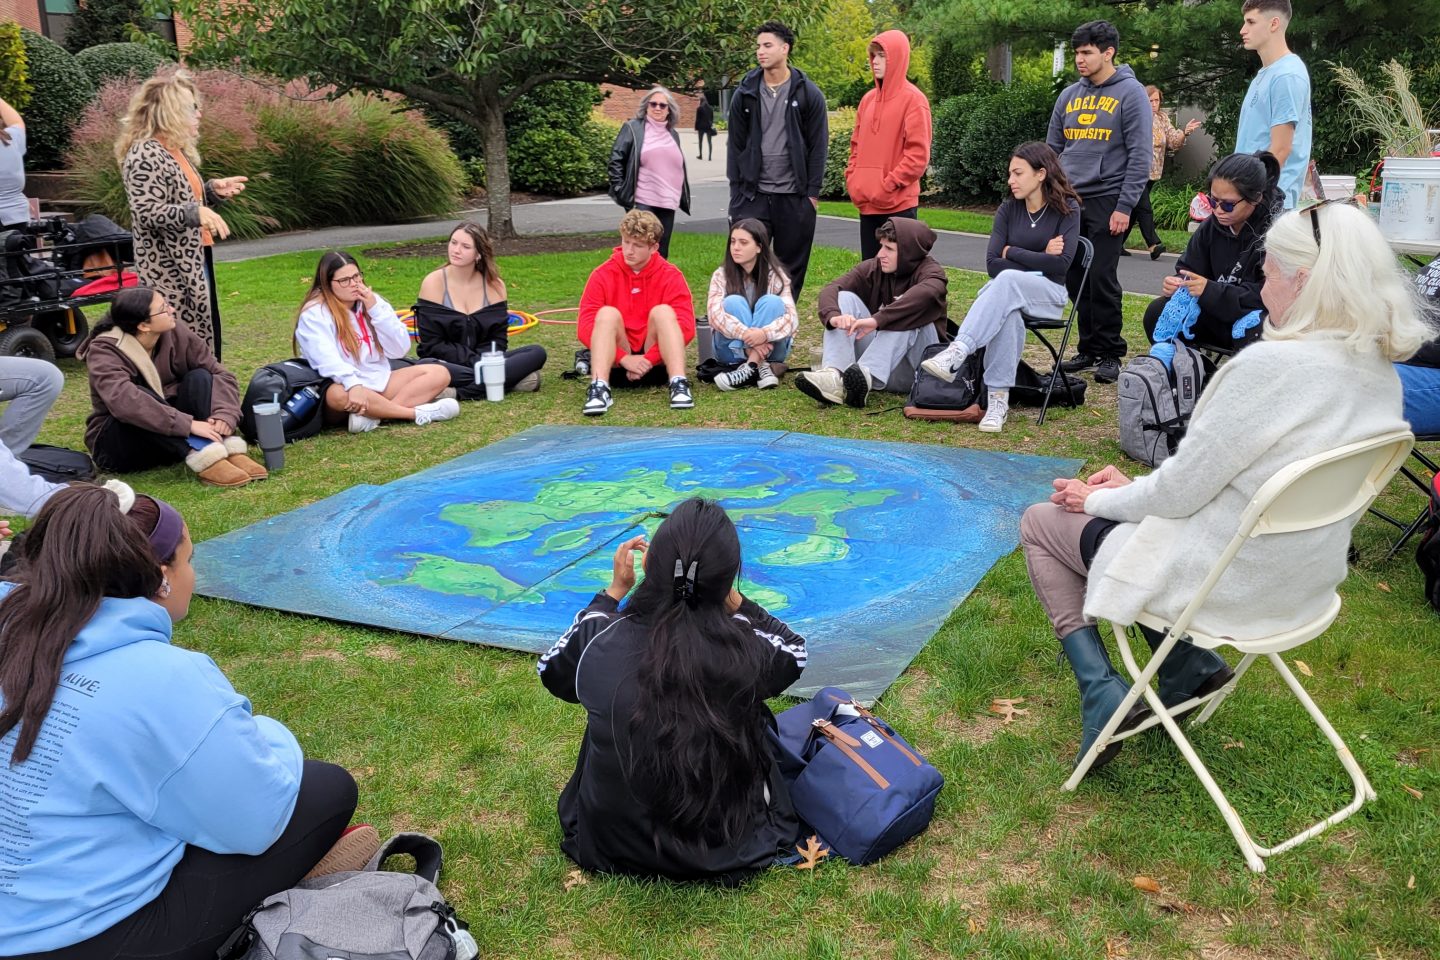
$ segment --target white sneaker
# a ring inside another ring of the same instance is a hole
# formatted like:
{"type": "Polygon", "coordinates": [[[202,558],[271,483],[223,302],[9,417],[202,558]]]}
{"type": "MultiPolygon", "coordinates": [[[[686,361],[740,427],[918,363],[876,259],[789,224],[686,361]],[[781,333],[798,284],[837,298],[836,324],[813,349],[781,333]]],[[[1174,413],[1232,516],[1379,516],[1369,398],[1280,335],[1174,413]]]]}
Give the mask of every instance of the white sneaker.
{"type": "Polygon", "coordinates": [[[986,414],[979,423],[980,432],[995,433],[1001,432],[1006,420],[1008,412],[1008,390],[1004,391],[990,391],[988,395],[986,414]]]}
{"type": "Polygon", "coordinates": [[[348,419],[348,431],[353,434],[370,432],[376,429],[380,423],[378,419],[369,417],[358,413],[350,413],[348,419]]]}
{"type": "Polygon", "coordinates": [[[948,383],[953,383],[969,352],[965,344],[957,339],[953,341],[943,350],[922,362],[921,367],[930,374],[948,383]]]}
{"type": "Polygon", "coordinates": [[[759,366],[757,385],[759,389],[763,390],[775,388],[779,385],[780,381],[769,362],[762,362],[759,366]]]}
{"type": "Polygon", "coordinates": [[[835,405],[844,402],[845,392],[842,372],[834,368],[824,368],[797,374],[795,378],[796,387],[805,395],[826,405],[835,405]]]}
{"type": "Polygon", "coordinates": [[[458,416],[460,409],[458,401],[454,399],[446,398],[415,406],[415,422],[417,426],[424,426],[434,422],[439,422],[448,420],[458,416]]]}
{"type": "Polygon", "coordinates": [[[687,378],[680,376],[671,380],[669,385],[670,397],[670,408],[675,409],[691,409],[695,406],[690,384],[687,378]]]}
{"type": "Polygon", "coordinates": [[[587,416],[598,416],[606,413],[613,403],[613,397],[610,388],[605,381],[595,380],[590,383],[587,392],[587,397],[582,408],[582,413],[587,416]]]}
{"type": "Polygon", "coordinates": [[[757,370],[754,364],[745,361],[733,370],[715,376],[714,384],[719,390],[727,392],[735,390],[754,380],[757,375],[757,370]]]}

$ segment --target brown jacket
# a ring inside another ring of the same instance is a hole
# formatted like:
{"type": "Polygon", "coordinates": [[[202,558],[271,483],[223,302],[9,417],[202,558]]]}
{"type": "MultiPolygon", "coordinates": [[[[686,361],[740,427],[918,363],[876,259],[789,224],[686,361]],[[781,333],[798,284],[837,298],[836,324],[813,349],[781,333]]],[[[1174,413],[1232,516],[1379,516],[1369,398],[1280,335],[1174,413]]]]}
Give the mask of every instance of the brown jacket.
{"type": "Polygon", "coordinates": [[[894,274],[883,274],[877,259],[866,260],[824,287],[819,296],[820,318],[828,330],[832,318],[839,315],[839,294],[843,291],[854,293],[870,308],[877,323],[877,330],[904,331],[919,329],[928,324],[935,325],[939,334],[945,337],[947,278],[943,267],[928,254],[936,241],[935,232],[921,221],[896,217],[886,221],[894,225],[897,233],[898,264],[894,274]]]}
{"type": "MultiPolygon", "coordinates": [[[[146,374],[118,341],[103,333],[92,336],[77,352],[77,357],[86,363],[93,409],[87,420],[85,442],[90,450],[111,417],[160,435],[180,437],[188,436],[194,418],[157,398],[146,384],[146,374]]],[[[206,344],[181,321],[175,328],[162,334],[150,355],[166,401],[175,398],[180,380],[193,369],[205,369],[213,375],[211,417],[236,427],[241,416],[237,378],[217,361],[206,344]]],[[[126,337],[132,350],[138,345],[134,338],[126,337]]]]}

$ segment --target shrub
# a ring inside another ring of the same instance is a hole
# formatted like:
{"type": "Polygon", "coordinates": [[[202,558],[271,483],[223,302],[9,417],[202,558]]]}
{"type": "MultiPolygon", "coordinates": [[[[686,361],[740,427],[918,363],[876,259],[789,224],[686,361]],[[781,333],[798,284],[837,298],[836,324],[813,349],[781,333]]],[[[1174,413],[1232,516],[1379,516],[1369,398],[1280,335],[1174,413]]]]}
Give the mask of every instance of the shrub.
{"type": "Polygon", "coordinates": [[[75,53],[94,46],[129,41],[132,29],[153,31],[154,21],[145,14],[143,0],[83,0],[76,8],[65,35],[66,48],[75,53]]]}
{"type": "Polygon", "coordinates": [[[28,76],[33,93],[25,118],[27,127],[27,167],[43,170],[60,165],[69,148],[72,129],[95,95],[95,88],[72,54],[48,39],[31,31],[22,29],[21,34],[25,47],[28,76]]]}
{"type": "Polygon", "coordinates": [[[942,102],[935,128],[935,143],[941,144],[934,157],[939,188],[950,199],[965,202],[993,202],[1004,194],[1009,156],[1016,145],[1031,140],[1044,140],[1054,100],[1049,84],[1015,83],[1008,87],[993,85],[983,90],[942,102]]]}
{"type": "Polygon", "coordinates": [[[1151,204],[1157,227],[1164,229],[1187,230],[1190,222],[1189,207],[1195,195],[1202,189],[1202,185],[1173,183],[1162,180],[1152,185],[1151,204]]]}
{"type": "Polygon", "coordinates": [[[141,44],[125,42],[118,42],[89,47],[76,54],[76,61],[86,73],[97,90],[112,79],[143,80],[154,74],[156,70],[170,61],[158,53],[141,44]]]}
{"type": "Polygon", "coordinates": [[[30,102],[32,92],[28,77],[26,53],[19,25],[13,22],[0,22],[0,98],[11,104],[16,110],[23,111],[30,102]]]}
{"type": "MultiPolygon", "coordinates": [[[[222,71],[205,71],[195,76],[205,103],[199,147],[205,176],[248,175],[247,190],[219,209],[236,236],[249,239],[273,230],[394,221],[453,212],[465,175],[443,136],[414,111],[398,111],[391,101],[355,94],[324,101],[297,83],[282,92],[222,71]]],[[[106,84],[76,129],[70,167],[77,180],[77,198],[122,224],[130,223],[130,212],[112,150],[120,119],[136,84],[119,79],[106,84]]]]}
{"type": "Polygon", "coordinates": [[[852,108],[842,108],[831,113],[829,125],[830,138],[821,193],[823,199],[847,200],[849,196],[844,176],[850,153],[850,141],[856,121],[856,110],[852,108]]]}
{"type": "Polygon", "coordinates": [[[613,137],[607,139],[595,129],[587,130],[594,122],[587,121],[577,133],[562,129],[533,128],[523,133],[509,145],[509,168],[513,187],[558,196],[573,196],[604,185],[606,181],[606,164],[613,137]]]}

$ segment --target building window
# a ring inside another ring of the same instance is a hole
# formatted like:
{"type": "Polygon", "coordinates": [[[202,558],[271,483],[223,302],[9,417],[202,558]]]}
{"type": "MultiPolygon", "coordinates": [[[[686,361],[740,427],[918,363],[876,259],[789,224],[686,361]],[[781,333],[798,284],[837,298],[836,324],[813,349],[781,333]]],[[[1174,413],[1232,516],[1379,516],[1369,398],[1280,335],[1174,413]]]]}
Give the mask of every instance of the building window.
{"type": "MultiPolygon", "coordinates": [[[[77,10],[77,0],[38,0],[41,15],[42,33],[57,43],[64,45],[66,34],[77,10]]],[[[172,43],[176,43],[176,34],[173,14],[168,8],[167,3],[165,12],[155,17],[153,29],[155,33],[172,43]]]]}

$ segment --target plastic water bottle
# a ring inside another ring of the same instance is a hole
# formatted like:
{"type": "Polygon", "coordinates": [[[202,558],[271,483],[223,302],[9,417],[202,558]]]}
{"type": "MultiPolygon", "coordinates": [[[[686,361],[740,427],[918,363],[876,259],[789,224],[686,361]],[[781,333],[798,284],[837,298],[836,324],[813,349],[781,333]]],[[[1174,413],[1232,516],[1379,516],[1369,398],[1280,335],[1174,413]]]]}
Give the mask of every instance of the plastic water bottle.
{"type": "Polygon", "coordinates": [[[320,394],[313,385],[305,387],[293,395],[283,406],[281,414],[283,424],[287,430],[296,425],[305,422],[320,402],[320,394]]]}

